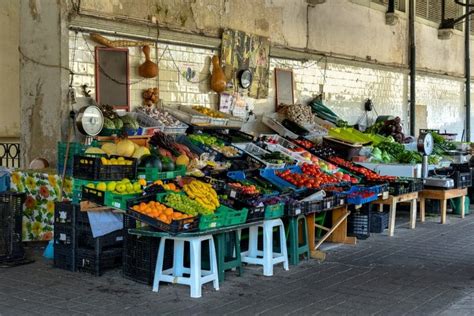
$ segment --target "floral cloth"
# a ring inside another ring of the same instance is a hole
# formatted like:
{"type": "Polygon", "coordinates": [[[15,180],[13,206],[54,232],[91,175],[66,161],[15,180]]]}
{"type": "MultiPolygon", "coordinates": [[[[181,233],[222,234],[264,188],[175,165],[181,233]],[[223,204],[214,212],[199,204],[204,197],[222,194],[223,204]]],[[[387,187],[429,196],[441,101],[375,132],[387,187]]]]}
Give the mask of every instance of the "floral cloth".
{"type": "MultiPolygon", "coordinates": [[[[23,241],[30,241],[49,240],[52,238],[54,226],[54,203],[59,197],[59,193],[62,181],[61,177],[53,171],[49,172],[26,171],[14,171],[11,176],[11,190],[26,193],[26,199],[24,205],[22,237],[23,241]]],[[[66,177],[63,189],[63,199],[70,199],[72,195],[72,180],[66,177]]]]}

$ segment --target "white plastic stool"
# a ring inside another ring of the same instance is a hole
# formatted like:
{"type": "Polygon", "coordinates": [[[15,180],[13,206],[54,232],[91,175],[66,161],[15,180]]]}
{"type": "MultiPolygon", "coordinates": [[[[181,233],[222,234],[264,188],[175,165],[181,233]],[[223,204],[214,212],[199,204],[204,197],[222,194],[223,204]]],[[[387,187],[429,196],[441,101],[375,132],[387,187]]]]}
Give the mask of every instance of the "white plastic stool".
{"type": "Polygon", "coordinates": [[[272,220],[265,220],[263,224],[252,226],[249,229],[249,250],[241,253],[241,261],[247,263],[252,264],[263,265],[263,271],[265,276],[273,276],[273,265],[280,263],[283,263],[285,270],[289,270],[288,262],[287,247],[284,225],[281,219],[274,219],[272,220]],[[273,253],[273,228],[278,227],[280,235],[280,253],[273,253]],[[263,228],[263,251],[258,250],[258,232],[259,228],[263,228]]]}
{"type": "Polygon", "coordinates": [[[201,297],[201,293],[202,285],[212,281],[215,289],[219,291],[218,271],[214,241],[212,235],[204,235],[206,236],[192,237],[162,237],[160,243],[155,271],[153,286],[153,291],[158,293],[160,281],[172,283],[184,284],[190,286],[191,297],[196,298],[201,297]],[[165,245],[167,239],[174,240],[174,252],[173,267],[163,271],[163,265],[165,245]],[[201,243],[206,240],[209,241],[210,261],[210,270],[201,270],[201,243]],[[183,267],[184,249],[184,242],[190,242],[190,268],[183,267]],[[189,277],[183,277],[183,274],[189,274],[189,277]]]}

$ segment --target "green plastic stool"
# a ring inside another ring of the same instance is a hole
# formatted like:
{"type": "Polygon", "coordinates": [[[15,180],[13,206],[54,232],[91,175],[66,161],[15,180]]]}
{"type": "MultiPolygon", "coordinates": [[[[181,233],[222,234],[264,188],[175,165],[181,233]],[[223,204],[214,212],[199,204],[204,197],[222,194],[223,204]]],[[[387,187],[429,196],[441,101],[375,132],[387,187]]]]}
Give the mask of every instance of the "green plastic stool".
{"type": "Polygon", "coordinates": [[[225,280],[225,271],[236,268],[238,271],[238,275],[241,276],[242,272],[241,252],[240,245],[240,240],[239,236],[238,231],[230,231],[232,232],[222,233],[214,235],[214,239],[216,244],[216,252],[218,269],[218,273],[219,281],[221,282],[225,280]]]}
{"type": "Polygon", "coordinates": [[[306,217],[304,215],[300,215],[297,217],[290,217],[289,219],[287,235],[288,249],[289,262],[291,265],[295,265],[299,264],[300,259],[300,255],[306,255],[307,260],[310,256],[308,240],[308,234],[306,217]],[[299,240],[299,235],[300,221],[304,222],[302,225],[303,231],[303,240],[301,244],[299,240]]]}
{"type": "MultiPolygon", "coordinates": [[[[324,226],[325,221],[327,212],[323,212],[316,216],[315,217],[315,223],[321,226],[324,226]]],[[[317,228],[316,232],[316,236],[318,239],[321,238],[321,237],[323,230],[319,228],[317,228]]]]}

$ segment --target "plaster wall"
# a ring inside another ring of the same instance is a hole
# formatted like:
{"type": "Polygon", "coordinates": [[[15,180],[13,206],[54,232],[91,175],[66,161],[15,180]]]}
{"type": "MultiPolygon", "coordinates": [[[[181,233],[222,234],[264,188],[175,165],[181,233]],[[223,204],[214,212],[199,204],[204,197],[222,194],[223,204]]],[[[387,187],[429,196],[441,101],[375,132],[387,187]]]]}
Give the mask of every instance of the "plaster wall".
{"type": "Polygon", "coordinates": [[[60,1],[49,1],[32,0],[28,1],[21,1],[20,14],[20,48],[24,55],[21,60],[20,71],[21,136],[21,166],[27,166],[32,159],[39,157],[44,158],[53,163],[56,159],[56,143],[61,139],[63,126],[62,122],[67,122],[69,108],[67,99],[68,79],[67,61],[69,57],[67,49],[68,34],[66,24],[66,12],[60,1]]]}
{"type": "Polygon", "coordinates": [[[19,60],[19,54],[18,50],[20,33],[20,19],[19,14],[20,4],[16,1],[0,1],[0,37],[2,40],[2,48],[0,51],[0,82],[0,139],[11,138],[19,138],[20,134],[20,130],[19,71],[20,67],[19,60]]]}

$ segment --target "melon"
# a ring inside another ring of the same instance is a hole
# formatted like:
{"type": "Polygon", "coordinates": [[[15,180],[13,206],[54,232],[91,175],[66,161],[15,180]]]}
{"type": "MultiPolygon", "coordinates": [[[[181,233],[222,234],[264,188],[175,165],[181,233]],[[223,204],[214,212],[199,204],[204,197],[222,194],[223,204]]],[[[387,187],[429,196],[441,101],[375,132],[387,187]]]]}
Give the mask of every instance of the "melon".
{"type": "Polygon", "coordinates": [[[181,165],[188,166],[189,162],[190,162],[189,158],[185,155],[184,154],[179,156],[178,156],[175,162],[177,166],[178,165],[181,165]]]}
{"type": "Polygon", "coordinates": [[[101,148],[104,152],[110,156],[111,155],[115,155],[117,154],[116,150],[116,145],[113,143],[111,143],[107,142],[109,143],[104,143],[101,148]]]}
{"type": "Polygon", "coordinates": [[[121,139],[116,145],[116,151],[119,156],[129,157],[133,157],[132,156],[135,150],[135,146],[133,142],[128,139],[121,139]]]}

